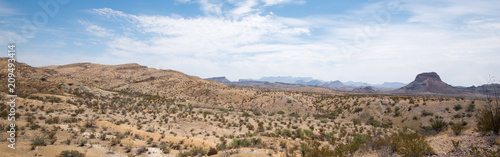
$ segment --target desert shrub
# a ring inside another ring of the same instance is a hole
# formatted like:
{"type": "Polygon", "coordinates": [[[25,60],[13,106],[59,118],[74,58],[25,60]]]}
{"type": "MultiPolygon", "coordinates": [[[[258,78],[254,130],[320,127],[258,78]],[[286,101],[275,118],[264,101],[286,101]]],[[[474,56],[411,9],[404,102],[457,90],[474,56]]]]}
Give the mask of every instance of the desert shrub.
{"type": "Polygon", "coordinates": [[[35,136],[31,141],[31,149],[34,150],[36,146],[46,146],[45,138],[46,140],[46,138],[42,136],[35,136]]]}
{"type": "Polygon", "coordinates": [[[250,139],[233,139],[233,140],[229,145],[233,148],[245,147],[249,147],[261,144],[263,142],[259,139],[254,138],[250,139]]]}
{"type": "Polygon", "coordinates": [[[163,153],[168,154],[170,153],[170,148],[167,143],[163,142],[162,142],[159,147],[159,148],[163,153]]]}
{"type": "Polygon", "coordinates": [[[306,157],[311,157],[334,156],[338,156],[342,155],[342,152],[336,152],[333,150],[329,149],[329,147],[327,146],[321,146],[321,143],[317,141],[311,140],[306,143],[302,143],[300,144],[300,148],[301,156],[306,157]]]}
{"type": "Polygon", "coordinates": [[[464,122],[460,123],[455,123],[451,124],[451,128],[455,135],[460,135],[466,128],[464,124],[464,122]]]}
{"type": "Polygon", "coordinates": [[[500,156],[500,149],[498,149],[495,151],[486,148],[480,149],[476,147],[474,147],[469,150],[469,152],[470,156],[475,157],[496,157],[500,156]]]}
{"type": "Polygon", "coordinates": [[[399,117],[401,114],[401,112],[399,111],[395,111],[394,116],[395,117],[399,117]]]}
{"type": "Polygon", "coordinates": [[[144,147],[139,147],[136,151],[136,155],[139,155],[148,151],[148,148],[144,147]]]}
{"type": "Polygon", "coordinates": [[[285,112],[280,110],[281,111],[276,112],[279,114],[283,115],[285,112]]]}
{"type": "Polygon", "coordinates": [[[107,134],[103,133],[102,134],[100,137],[100,139],[104,141],[105,139],[106,141],[106,138],[107,134]]]}
{"type": "Polygon", "coordinates": [[[184,157],[197,156],[204,156],[206,154],[204,150],[201,148],[195,148],[191,149],[189,151],[181,152],[176,156],[180,157],[184,157]]]}
{"type": "Polygon", "coordinates": [[[253,114],[256,116],[261,116],[262,114],[262,113],[258,111],[254,111],[253,114]]]}
{"type": "Polygon", "coordinates": [[[447,123],[442,120],[436,120],[432,122],[431,125],[432,129],[439,133],[440,132],[446,130],[446,129],[448,125],[447,123]]]}
{"type": "Polygon", "coordinates": [[[219,143],[221,144],[217,144],[216,148],[218,149],[216,150],[225,150],[227,147],[226,143],[219,143]]]}
{"type": "Polygon", "coordinates": [[[207,153],[205,154],[208,156],[214,155],[218,154],[218,153],[217,149],[210,147],[207,153]]]}
{"type": "Polygon", "coordinates": [[[499,134],[500,126],[500,108],[489,105],[489,106],[483,109],[479,110],[479,111],[476,117],[478,122],[477,126],[477,130],[484,134],[491,132],[498,135],[499,134]]]}
{"type": "Polygon", "coordinates": [[[356,125],[361,124],[361,120],[357,118],[353,118],[352,121],[354,125],[356,125]]]}
{"type": "Polygon", "coordinates": [[[352,154],[354,153],[362,147],[364,146],[364,145],[370,137],[369,135],[360,134],[356,134],[354,137],[352,142],[345,144],[341,144],[335,149],[341,149],[344,151],[348,151],[345,153],[352,154]]]}
{"type": "Polygon", "coordinates": [[[86,140],[80,140],[80,142],[78,146],[81,147],[85,146],[86,145],[88,141],[86,140]]]}
{"type": "Polygon", "coordinates": [[[70,145],[73,138],[70,137],[66,139],[65,143],[68,145],[70,145]]]}
{"type": "Polygon", "coordinates": [[[354,113],[357,113],[362,111],[363,109],[364,108],[356,107],[354,111],[354,113]]]}
{"type": "Polygon", "coordinates": [[[63,151],[62,151],[58,157],[83,157],[86,155],[83,153],[78,152],[80,151],[72,150],[65,150],[63,151]]]}
{"type": "Polygon", "coordinates": [[[454,151],[459,151],[460,149],[460,141],[451,140],[452,144],[454,148],[454,151]]]}
{"type": "Polygon", "coordinates": [[[243,112],[242,115],[244,117],[249,117],[251,115],[247,112],[243,112]]]}
{"type": "Polygon", "coordinates": [[[112,137],[114,138],[111,138],[111,146],[114,146],[121,143],[121,142],[120,138],[116,137],[112,137]]]}
{"type": "Polygon", "coordinates": [[[359,150],[360,148],[364,147],[365,142],[367,142],[370,138],[369,136],[361,134],[357,134],[354,138],[352,142],[345,144],[338,144],[334,149],[330,149],[329,145],[321,146],[321,143],[316,140],[310,140],[306,142],[308,143],[301,143],[300,146],[300,151],[302,156],[307,157],[324,157],[322,156],[334,157],[353,156],[355,152],[359,150]]]}
{"type": "Polygon", "coordinates": [[[304,135],[308,137],[312,137],[314,135],[312,130],[304,129],[306,130],[303,130],[304,135]]]}
{"type": "Polygon", "coordinates": [[[374,117],[370,117],[370,118],[367,122],[368,125],[372,125],[372,126],[376,127],[380,126],[380,122],[374,119],[374,117]]]}
{"type": "Polygon", "coordinates": [[[462,109],[463,107],[459,104],[458,104],[453,107],[455,111],[458,111],[462,109]]]}
{"type": "Polygon", "coordinates": [[[325,123],[329,122],[329,120],[325,118],[321,119],[320,120],[321,123],[325,123]]]}
{"type": "Polygon", "coordinates": [[[291,137],[292,136],[292,132],[290,130],[286,129],[285,128],[282,132],[282,135],[287,137],[291,137]]]}
{"type": "Polygon", "coordinates": [[[434,113],[424,110],[421,112],[423,114],[421,115],[425,117],[426,116],[432,116],[433,114],[434,113]]]}
{"type": "Polygon", "coordinates": [[[434,152],[425,139],[425,137],[417,133],[412,133],[398,132],[390,136],[378,138],[372,141],[370,141],[372,148],[379,151],[384,148],[391,148],[388,150],[393,150],[389,154],[396,152],[400,155],[405,156],[420,157],[430,155],[434,152]]]}
{"type": "Polygon", "coordinates": [[[298,113],[294,112],[291,113],[287,116],[292,117],[299,118],[300,116],[298,113]]]}
{"type": "Polygon", "coordinates": [[[474,112],[475,110],[475,105],[476,104],[473,103],[469,104],[467,108],[467,112],[474,112]]]}

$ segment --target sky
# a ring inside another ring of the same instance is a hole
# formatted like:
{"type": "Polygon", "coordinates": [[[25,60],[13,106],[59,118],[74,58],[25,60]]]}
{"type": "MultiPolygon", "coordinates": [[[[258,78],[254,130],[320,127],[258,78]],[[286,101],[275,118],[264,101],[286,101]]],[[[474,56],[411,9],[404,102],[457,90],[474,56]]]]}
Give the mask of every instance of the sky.
{"type": "MultiPolygon", "coordinates": [[[[280,76],[311,77],[322,80],[359,81],[375,84],[386,82],[412,82],[417,74],[424,72],[437,72],[445,83],[457,86],[468,86],[486,84],[492,79],[497,82],[500,74],[500,0],[421,0],[417,1],[403,0],[353,0],[349,1],[327,0],[161,0],[141,1],[118,0],[96,1],[54,0],[24,0],[12,1],[0,0],[0,45],[17,44],[17,60],[33,66],[61,65],[82,62],[89,62],[109,65],[136,63],[153,68],[177,70],[187,74],[203,78],[224,76],[233,81],[250,78],[257,79],[266,76],[280,76]]],[[[7,57],[6,53],[0,53],[1,57],[7,57]]]]}

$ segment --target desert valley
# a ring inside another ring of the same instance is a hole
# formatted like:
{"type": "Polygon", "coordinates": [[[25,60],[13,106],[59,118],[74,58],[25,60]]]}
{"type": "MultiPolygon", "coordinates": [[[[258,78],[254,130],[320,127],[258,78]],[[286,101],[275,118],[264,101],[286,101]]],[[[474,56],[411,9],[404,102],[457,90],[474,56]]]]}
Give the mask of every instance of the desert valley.
{"type": "MultiPolygon", "coordinates": [[[[438,74],[431,72],[418,74],[413,82],[400,88],[388,90],[375,90],[371,87],[349,88],[338,89],[312,85],[257,81],[231,82],[224,78],[204,79],[177,71],[150,68],[137,64],[105,65],[89,63],[79,63],[56,66],[33,67],[25,63],[16,63],[17,94],[15,110],[16,150],[10,149],[8,117],[11,109],[6,85],[0,88],[2,100],[0,107],[0,128],[5,129],[0,134],[0,156],[222,156],[312,156],[500,156],[500,119],[498,90],[500,85],[491,83],[476,87],[454,87],[442,81],[438,74]]],[[[0,74],[1,83],[7,84],[7,71],[3,70],[0,74]]],[[[0,68],[7,69],[7,58],[0,58],[0,68]]]]}

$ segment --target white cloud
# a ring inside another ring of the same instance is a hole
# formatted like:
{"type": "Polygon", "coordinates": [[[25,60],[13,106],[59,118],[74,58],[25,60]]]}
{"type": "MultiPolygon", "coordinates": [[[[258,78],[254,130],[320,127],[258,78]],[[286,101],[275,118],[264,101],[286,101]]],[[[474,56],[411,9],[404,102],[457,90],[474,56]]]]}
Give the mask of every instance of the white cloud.
{"type": "Polygon", "coordinates": [[[411,82],[416,74],[427,71],[436,71],[447,82],[453,85],[469,85],[486,83],[473,76],[484,76],[491,73],[500,76],[495,67],[499,66],[500,19],[497,17],[500,5],[489,4],[485,1],[440,1],[435,5],[428,5],[435,3],[415,1],[405,1],[400,3],[382,2],[367,5],[344,14],[328,15],[313,15],[302,18],[285,17],[260,12],[263,7],[295,2],[285,0],[243,1],[229,1],[236,7],[223,9],[223,3],[219,1],[199,0],[200,8],[206,15],[192,18],[187,18],[176,16],[138,15],[130,14],[108,8],[93,10],[99,15],[118,21],[127,26],[122,33],[117,29],[112,29],[90,24],[85,25],[87,30],[97,36],[108,33],[116,35],[105,43],[110,57],[126,58],[146,60],[146,64],[159,68],[168,68],[182,71],[188,74],[204,77],[219,76],[224,75],[233,80],[241,78],[255,78],[280,75],[290,76],[311,76],[322,80],[363,81],[374,83],[381,83],[385,81],[411,82]],[[378,21],[372,13],[383,13],[388,10],[389,16],[385,24],[376,29],[378,21]],[[341,45],[350,46],[351,52],[342,51],[341,45]],[[366,33],[366,42],[357,37],[366,33]]]}
{"type": "Polygon", "coordinates": [[[191,1],[189,0],[174,0],[177,2],[183,3],[187,3],[191,1]]]}
{"type": "Polygon", "coordinates": [[[204,17],[188,19],[182,18],[174,18],[167,16],[153,16],[143,15],[139,16],[126,14],[105,8],[95,10],[105,16],[115,16],[132,20],[133,27],[140,32],[152,34],[148,39],[126,40],[119,38],[109,43],[110,50],[119,49],[123,50],[134,51],[127,48],[121,48],[124,46],[134,45],[134,43],[142,43],[141,50],[136,52],[141,53],[152,53],[161,54],[165,53],[186,54],[196,54],[203,55],[221,53],[238,53],[245,50],[240,50],[240,48],[246,45],[267,42],[279,42],[293,37],[297,35],[310,33],[307,27],[290,27],[281,23],[275,19],[275,16],[267,15],[263,16],[254,14],[245,16],[239,20],[234,20],[211,17],[204,17]]]}
{"type": "Polygon", "coordinates": [[[222,4],[220,3],[213,3],[209,1],[211,0],[199,0],[200,8],[205,14],[210,15],[222,16],[222,4]]]}
{"type": "Polygon", "coordinates": [[[290,3],[296,3],[301,4],[306,3],[305,0],[262,0],[265,4],[265,6],[269,6],[281,4],[290,3]]]}
{"type": "Polygon", "coordinates": [[[253,7],[256,7],[258,4],[258,0],[244,0],[246,1],[242,1],[236,4],[237,7],[231,11],[231,15],[236,19],[237,19],[242,16],[248,14],[255,12],[257,10],[253,7]]]}
{"type": "Polygon", "coordinates": [[[106,29],[102,27],[91,23],[86,21],[79,20],[78,22],[84,26],[85,26],[87,32],[88,32],[96,36],[101,37],[108,37],[113,36],[113,34],[114,30],[110,29],[106,29]]]}

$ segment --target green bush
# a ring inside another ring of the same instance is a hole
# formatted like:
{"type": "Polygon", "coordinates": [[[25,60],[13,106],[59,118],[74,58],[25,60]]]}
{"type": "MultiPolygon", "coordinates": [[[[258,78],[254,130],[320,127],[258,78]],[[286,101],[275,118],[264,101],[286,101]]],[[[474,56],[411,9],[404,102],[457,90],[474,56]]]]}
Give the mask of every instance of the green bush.
{"type": "Polygon", "coordinates": [[[354,119],[351,119],[354,125],[357,125],[361,124],[361,120],[357,118],[352,118],[354,119]]]}
{"type": "Polygon", "coordinates": [[[362,111],[363,109],[364,108],[357,107],[356,109],[355,107],[354,113],[357,113],[362,111]]]}
{"type": "Polygon", "coordinates": [[[423,114],[421,115],[425,117],[426,116],[432,116],[433,114],[434,113],[424,110],[421,112],[423,114]]]}
{"type": "Polygon", "coordinates": [[[243,112],[242,115],[244,117],[249,117],[251,115],[247,112],[243,112]]]}
{"type": "MultiPolygon", "coordinates": [[[[315,157],[338,156],[342,156],[346,155],[343,151],[337,152],[334,150],[329,149],[329,147],[328,146],[324,146],[322,147],[320,142],[313,140],[311,140],[306,143],[302,143],[300,144],[300,148],[301,156],[306,157],[315,157]]],[[[343,149],[339,149],[337,150],[341,150],[343,149]]]]}
{"type": "Polygon", "coordinates": [[[186,157],[199,156],[203,156],[207,153],[201,148],[198,148],[196,147],[189,150],[190,151],[181,152],[176,156],[180,157],[186,157]]]}
{"type": "Polygon", "coordinates": [[[431,125],[432,129],[438,132],[438,133],[447,129],[448,124],[442,120],[436,120],[434,121],[433,121],[431,125]]]}
{"type": "Polygon", "coordinates": [[[370,117],[370,118],[367,122],[368,125],[371,125],[375,127],[379,127],[380,126],[380,122],[374,119],[374,117],[370,117]]]}
{"type": "Polygon", "coordinates": [[[233,141],[229,144],[232,148],[249,147],[261,144],[263,142],[259,139],[253,138],[251,139],[233,139],[233,141]]]}
{"type": "Polygon", "coordinates": [[[461,110],[463,107],[459,104],[454,106],[454,110],[457,111],[461,110]]]}
{"type": "Polygon", "coordinates": [[[420,157],[429,155],[434,154],[434,152],[425,139],[425,137],[417,133],[412,133],[398,132],[388,137],[384,137],[378,138],[372,141],[371,142],[371,146],[376,150],[380,150],[388,146],[392,152],[389,152],[390,155],[395,152],[402,156],[420,157]]]}
{"type": "Polygon", "coordinates": [[[471,103],[473,104],[469,104],[467,108],[467,112],[474,112],[475,110],[475,104],[471,103]]]}
{"type": "Polygon", "coordinates": [[[83,157],[86,155],[83,153],[78,152],[80,151],[72,150],[65,150],[63,151],[62,151],[58,157],[83,157]]]}
{"type": "Polygon", "coordinates": [[[164,153],[167,154],[171,153],[170,152],[170,147],[164,142],[163,141],[160,145],[159,149],[164,153]]]}

